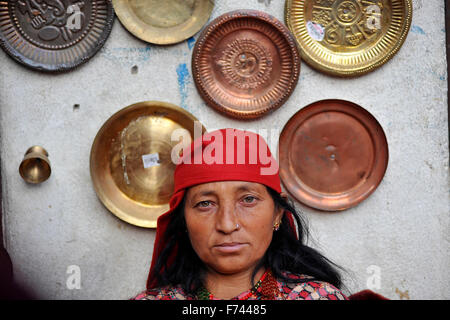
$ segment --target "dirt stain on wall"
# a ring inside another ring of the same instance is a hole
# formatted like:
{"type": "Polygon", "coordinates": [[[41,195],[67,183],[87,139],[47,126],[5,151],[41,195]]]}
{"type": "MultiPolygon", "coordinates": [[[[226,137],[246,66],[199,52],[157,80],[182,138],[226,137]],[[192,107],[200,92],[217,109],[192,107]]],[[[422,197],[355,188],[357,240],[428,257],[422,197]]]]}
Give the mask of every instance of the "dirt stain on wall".
{"type": "Polygon", "coordinates": [[[395,291],[399,296],[400,300],[406,299],[404,300],[410,300],[409,294],[408,290],[404,291],[404,292],[400,290],[397,288],[396,287],[395,291]]]}

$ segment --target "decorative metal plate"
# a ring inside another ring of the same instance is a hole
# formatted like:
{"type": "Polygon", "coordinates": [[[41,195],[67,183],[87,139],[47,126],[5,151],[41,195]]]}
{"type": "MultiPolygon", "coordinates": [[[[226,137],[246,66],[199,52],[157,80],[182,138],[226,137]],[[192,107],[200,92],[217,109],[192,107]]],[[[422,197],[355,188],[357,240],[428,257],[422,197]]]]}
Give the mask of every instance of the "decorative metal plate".
{"type": "Polygon", "coordinates": [[[199,93],[208,105],[232,117],[246,119],[259,117],[279,107],[286,101],[293,91],[297,83],[300,70],[300,58],[295,40],[287,28],[275,18],[263,12],[252,10],[239,10],[222,15],[209,24],[203,31],[196,42],[192,59],[193,76],[199,93]]]}
{"type": "Polygon", "coordinates": [[[84,63],[94,56],[103,45],[110,34],[114,19],[113,7],[110,0],[75,1],[63,0],[44,0],[40,1],[26,0],[14,0],[12,1],[0,1],[0,46],[16,61],[35,70],[53,72],[68,71],[84,63]]]}
{"type": "Polygon", "coordinates": [[[285,16],[287,25],[294,34],[298,42],[302,58],[312,67],[331,75],[342,76],[355,76],[367,73],[384,64],[398,52],[407,36],[412,21],[412,0],[287,0],[285,16]]]}
{"type": "Polygon", "coordinates": [[[151,43],[163,45],[178,43],[192,36],[200,30],[207,22],[211,14],[214,4],[214,0],[112,0],[117,16],[126,29],[134,35],[144,41],[151,43]]]}
{"type": "MultiPolygon", "coordinates": [[[[181,142],[172,140],[172,133],[178,129],[184,129],[185,135],[182,142],[189,143],[194,139],[196,118],[185,110],[169,103],[151,101],[134,104],[121,110],[108,119],[99,131],[92,145],[90,160],[90,170],[94,188],[99,198],[106,208],[119,218],[131,224],[142,227],[155,228],[158,217],[169,209],[169,200],[173,192],[174,186],[173,176],[176,164],[172,160],[172,149],[181,142]]],[[[199,134],[206,131],[201,125],[199,134]]]]}
{"type": "Polygon", "coordinates": [[[280,166],[280,176],[288,191],[300,202],[308,206],[325,211],[338,211],[353,207],[368,197],[377,187],[383,179],[388,163],[388,147],[386,138],[382,128],[376,119],[367,111],[361,107],[351,102],[339,100],[323,100],[312,104],[302,109],[293,116],[285,126],[280,136],[279,148],[280,166]]]}

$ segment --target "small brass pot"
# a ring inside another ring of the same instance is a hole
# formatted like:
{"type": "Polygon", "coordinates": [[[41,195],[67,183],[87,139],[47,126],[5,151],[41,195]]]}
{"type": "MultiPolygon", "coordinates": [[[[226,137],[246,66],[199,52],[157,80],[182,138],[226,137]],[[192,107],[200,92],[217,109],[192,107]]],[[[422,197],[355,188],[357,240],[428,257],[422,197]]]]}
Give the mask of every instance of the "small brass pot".
{"type": "Polygon", "coordinates": [[[19,168],[19,172],[21,176],[25,181],[29,183],[36,184],[46,181],[50,177],[51,173],[51,169],[50,162],[48,158],[48,153],[43,147],[39,146],[33,146],[28,149],[21,163],[19,168]]]}

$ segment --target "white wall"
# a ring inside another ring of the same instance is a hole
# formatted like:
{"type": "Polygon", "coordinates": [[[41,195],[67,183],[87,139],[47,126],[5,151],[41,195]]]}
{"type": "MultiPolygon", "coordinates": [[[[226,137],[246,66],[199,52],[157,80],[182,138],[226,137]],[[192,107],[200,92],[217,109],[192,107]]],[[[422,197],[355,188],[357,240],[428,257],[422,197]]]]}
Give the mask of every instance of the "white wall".
{"type": "MultiPolygon", "coordinates": [[[[450,299],[449,211],[447,83],[445,39],[444,0],[415,0],[412,28],[401,51],[383,67],[363,77],[343,80],[323,75],[303,63],[297,88],[286,104],[273,113],[257,121],[241,122],[224,117],[205,105],[196,91],[191,72],[191,48],[187,42],[165,47],[149,45],[136,39],[124,29],[117,19],[105,47],[89,63],[74,71],[59,75],[47,75],[27,70],[13,61],[0,49],[0,115],[4,213],[4,241],[14,263],[16,279],[31,289],[38,298],[50,299],[126,299],[144,289],[154,241],[155,230],[138,228],[121,221],[107,211],[96,197],[89,174],[89,154],[94,137],[103,123],[119,109],[139,101],[159,100],[181,105],[202,121],[208,129],[224,127],[281,129],[293,114],[309,103],[326,98],[340,98],[358,103],[374,115],[383,127],[388,139],[390,156],[388,169],[384,179],[375,193],[357,207],[335,214],[323,213],[299,206],[310,221],[313,234],[324,253],[347,269],[346,283],[351,293],[366,288],[368,266],[377,265],[381,273],[381,287],[377,292],[396,300],[403,292],[412,299],[450,299]],[[36,144],[44,146],[49,152],[53,171],[50,179],[37,187],[28,185],[19,177],[18,168],[26,148],[36,144]],[[69,290],[66,285],[67,267],[75,264],[81,269],[81,289],[69,290]],[[183,88],[176,69],[185,63],[190,74],[183,88]],[[138,65],[139,74],[131,74],[131,67],[138,65]],[[79,104],[80,108],[74,112],[73,104],[79,104]]],[[[211,19],[231,10],[243,8],[259,9],[270,13],[283,21],[284,1],[240,0],[218,0],[211,19]]]]}

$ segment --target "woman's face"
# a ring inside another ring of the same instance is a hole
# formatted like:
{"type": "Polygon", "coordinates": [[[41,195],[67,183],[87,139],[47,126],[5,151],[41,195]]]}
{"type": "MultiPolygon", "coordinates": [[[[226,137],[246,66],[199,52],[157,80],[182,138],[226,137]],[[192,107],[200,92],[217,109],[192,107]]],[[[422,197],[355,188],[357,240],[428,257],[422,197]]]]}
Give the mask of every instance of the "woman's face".
{"type": "Polygon", "coordinates": [[[185,218],[190,239],[193,248],[201,260],[210,268],[219,273],[226,274],[233,274],[252,270],[264,255],[270,244],[272,239],[274,224],[281,221],[283,209],[276,209],[274,201],[263,184],[238,181],[222,181],[202,184],[192,187],[187,191],[185,206],[185,218]]]}

